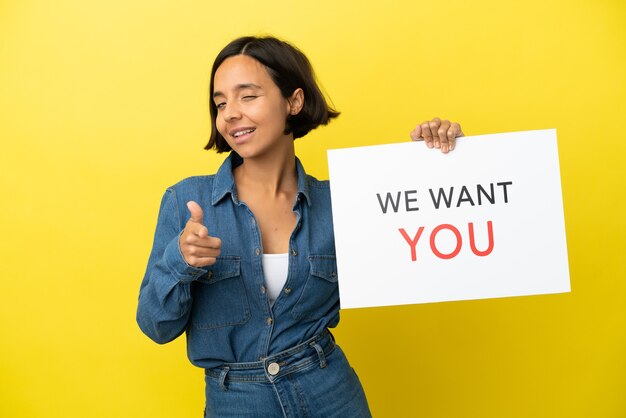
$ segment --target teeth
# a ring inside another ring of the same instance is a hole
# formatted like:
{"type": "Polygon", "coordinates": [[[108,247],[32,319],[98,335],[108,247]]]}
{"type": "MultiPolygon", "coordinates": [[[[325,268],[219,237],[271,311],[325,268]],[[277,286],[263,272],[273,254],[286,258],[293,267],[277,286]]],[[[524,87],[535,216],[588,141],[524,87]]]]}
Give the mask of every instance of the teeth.
{"type": "Polygon", "coordinates": [[[238,137],[245,134],[250,133],[254,131],[254,129],[249,129],[245,130],[237,132],[233,135],[234,137],[238,137]]]}

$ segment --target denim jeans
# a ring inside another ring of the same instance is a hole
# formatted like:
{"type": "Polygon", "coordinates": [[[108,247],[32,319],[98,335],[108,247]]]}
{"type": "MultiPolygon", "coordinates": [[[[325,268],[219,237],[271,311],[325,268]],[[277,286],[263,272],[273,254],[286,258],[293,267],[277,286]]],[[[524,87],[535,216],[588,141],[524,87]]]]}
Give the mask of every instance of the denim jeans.
{"type": "Polygon", "coordinates": [[[205,417],[218,418],[236,417],[281,418],[356,418],[371,417],[364,391],[356,374],[349,364],[341,348],[335,344],[331,333],[325,332],[292,348],[266,358],[259,362],[243,363],[228,363],[212,369],[205,369],[206,393],[206,404],[205,417]]]}

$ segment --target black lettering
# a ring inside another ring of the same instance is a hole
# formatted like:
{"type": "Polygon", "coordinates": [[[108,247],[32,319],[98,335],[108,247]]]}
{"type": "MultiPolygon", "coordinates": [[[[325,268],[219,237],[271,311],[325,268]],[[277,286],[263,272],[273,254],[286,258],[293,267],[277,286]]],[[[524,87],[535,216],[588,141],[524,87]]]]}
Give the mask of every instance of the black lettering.
{"type": "Polygon", "coordinates": [[[458,207],[460,206],[462,202],[469,202],[474,207],[474,203],[468,191],[466,186],[462,186],[462,187],[457,204],[457,208],[458,207]]]}
{"type": "Polygon", "coordinates": [[[399,203],[401,195],[401,191],[397,191],[397,196],[395,202],[394,202],[393,198],[389,192],[386,195],[385,203],[383,204],[381,197],[379,193],[377,193],[377,197],[383,214],[386,214],[390,203],[395,214],[396,213],[397,213],[399,207],[399,203]]]}
{"type": "Polygon", "coordinates": [[[478,203],[480,205],[482,205],[482,201],[481,196],[482,195],[492,204],[496,203],[495,202],[494,186],[493,183],[490,183],[490,194],[488,194],[486,190],[479,184],[477,185],[478,203]]]}
{"type": "Polygon", "coordinates": [[[504,202],[507,203],[508,203],[507,186],[508,185],[512,185],[512,182],[510,181],[506,182],[501,182],[497,183],[498,186],[502,186],[503,187],[504,197],[504,202]]]}
{"type": "Polygon", "coordinates": [[[409,194],[415,194],[418,192],[415,190],[411,190],[409,191],[405,191],[405,202],[406,210],[407,212],[412,211],[418,211],[420,207],[414,206],[415,207],[410,207],[410,202],[417,202],[417,198],[409,198],[409,194]]]}
{"type": "Polygon", "coordinates": [[[440,188],[436,199],[434,195],[432,189],[428,189],[436,209],[439,209],[442,197],[447,208],[450,208],[451,202],[452,204],[453,187],[450,187],[450,193],[447,197],[443,189],[444,188],[440,188]]]}

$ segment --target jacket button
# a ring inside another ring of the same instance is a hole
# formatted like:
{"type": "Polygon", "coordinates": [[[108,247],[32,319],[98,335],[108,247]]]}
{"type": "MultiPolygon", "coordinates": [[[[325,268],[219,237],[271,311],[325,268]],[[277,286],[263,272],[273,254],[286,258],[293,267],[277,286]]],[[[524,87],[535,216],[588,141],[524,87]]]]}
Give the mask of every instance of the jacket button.
{"type": "Polygon", "coordinates": [[[258,257],[260,254],[260,249],[258,248],[256,248],[255,253],[258,257]]]}
{"type": "Polygon", "coordinates": [[[291,288],[285,288],[284,291],[285,294],[290,294],[292,290],[291,288]]]}
{"type": "Polygon", "coordinates": [[[270,364],[269,363],[268,370],[267,368],[269,374],[273,376],[274,376],[279,373],[280,368],[279,364],[274,362],[270,364]]]}
{"type": "Polygon", "coordinates": [[[266,289],[265,286],[261,286],[260,290],[262,294],[265,294],[266,293],[266,289]]]}
{"type": "Polygon", "coordinates": [[[292,254],[293,256],[297,256],[297,251],[294,249],[292,249],[292,254]]]}
{"type": "Polygon", "coordinates": [[[270,317],[267,318],[267,323],[268,325],[272,325],[273,323],[273,319],[270,317]]]}

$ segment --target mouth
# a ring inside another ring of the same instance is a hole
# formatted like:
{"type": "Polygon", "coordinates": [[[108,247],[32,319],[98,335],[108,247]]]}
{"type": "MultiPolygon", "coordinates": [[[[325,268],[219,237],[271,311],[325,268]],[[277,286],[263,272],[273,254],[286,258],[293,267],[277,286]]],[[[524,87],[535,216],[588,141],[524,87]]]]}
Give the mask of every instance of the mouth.
{"type": "Polygon", "coordinates": [[[253,133],[256,129],[254,128],[243,128],[241,129],[237,129],[230,132],[231,136],[235,138],[236,139],[242,139],[248,136],[253,133]]]}

